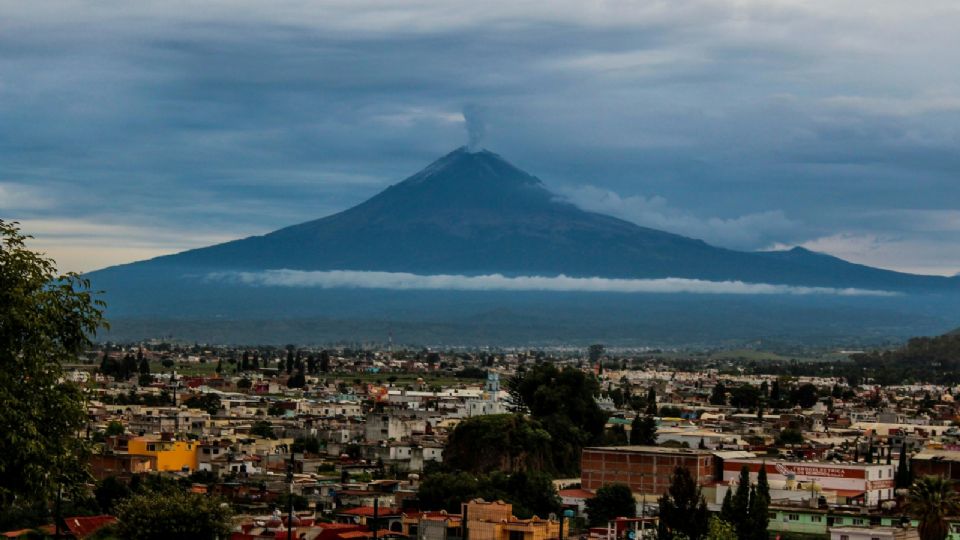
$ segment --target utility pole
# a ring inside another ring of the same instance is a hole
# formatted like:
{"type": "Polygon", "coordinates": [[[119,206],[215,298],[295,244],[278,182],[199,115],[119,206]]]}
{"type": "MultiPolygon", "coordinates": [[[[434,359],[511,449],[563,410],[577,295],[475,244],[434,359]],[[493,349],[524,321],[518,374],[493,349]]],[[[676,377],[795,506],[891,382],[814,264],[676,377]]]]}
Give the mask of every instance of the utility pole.
{"type": "Polygon", "coordinates": [[[377,540],[378,536],[379,520],[379,497],[375,497],[373,503],[373,521],[370,527],[372,531],[372,539],[377,540]]]}
{"type": "Polygon", "coordinates": [[[295,464],[294,458],[295,454],[291,449],[289,461],[287,467],[287,479],[289,487],[288,496],[288,511],[287,534],[287,540],[292,540],[294,507],[293,498],[294,462],[295,464]]]}
{"type": "Polygon", "coordinates": [[[177,402],[178,386],[178,382],[176,379],[176,371],[174,368],[172,371],[172,382],[174,386],[173,394],[174,416],[174,438],[176,441],[179,430],[179,410],[177,402]]]}
{"type": "Polygon", "coordinates": [[[61,538],[61,513],[62,491],[62,478],[58,478],[58,486],[56,503],[55,510],[55,534],[54,538],[59,539],[61,538]]]}

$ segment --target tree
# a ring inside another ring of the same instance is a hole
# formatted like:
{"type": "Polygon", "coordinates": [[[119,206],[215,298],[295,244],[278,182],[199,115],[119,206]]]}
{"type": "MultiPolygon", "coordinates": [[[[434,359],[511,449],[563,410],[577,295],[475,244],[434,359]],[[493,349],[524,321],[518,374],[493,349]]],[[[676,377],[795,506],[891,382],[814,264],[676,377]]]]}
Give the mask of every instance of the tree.
{"type": "Polygon", "coordinates": [[[252,382],[248,377],[243,377],[238,381],[236,385],[238,389],[246,390],[252,388],[252,382]]]}
{"type": "Polygon", "coordinates": [[[594,397],[599,394],[599,386],[595,378],[574,368],[559,369],[552,363],[540,363],[525,372],[522,377],[510,379],[509,389],[530,412],[530,416],[540,423],[553,440],[551,446],[553,466],[557,473],[575,475],[579,470],[582,447],[601,442],[608,415],[601,410],[594,397]]]}
{"type": "Polygon", "coordinates": [[[750,507],[750,475],[748,466],[744,465],[741,469],[738,480],[737,486],[731,501],[731,523],[735,526],[739,538],[748,538],[750,531],[749,513],[750,507]]]}
{"type": "Polygon", "coordinates": [[[906,442],[905,439],[902,443],[899,457],[898,466],[895,475],[895,489],[908,489],[913,483],[912,473],[909,466],[909,462],[907,452],[906,442]]]}
{"type": "Polygon", "coordinates": [[[717,382],[713,388],[709,401],[710,404],[715,405],[726,405],[726,389],[722,382],[717,382]]]}
{"type": "Polygon", "coordinates": [[[681,467],[676,467],[672,476],[671,484],[667,492],[659,499],[659,510],[658,539],[667,540],[683,536],[692,540],[699,540],[706,537],[708,530],[708,513],[705,501],[700,488],[693,479],[688,469],[681,467]]]}
{"type": "Polygon", "coordinates": [[[646,414],[654,417],[657,413],[657,397],[655,388],[651,387],[648,391],[646,401],[646,414]]]}
{"type": "Polygon", "coordinates": [[[615,424],[604,434],[604,446],[618,446],[628,444],[629,442],[624,426],[620,424],[615,424]]]}
{"type": "Polygon", "coordinates": [[[231,525],[230,521],[231,513],[227,505],[222,503],[220,499],[203,495],[178,492],[155,492],[136,495],[119,504],[117,508],[117,531],[120,537],[147,540],[159,540],[173,538],[187,538],[200,540],[229,537],[231,525]]]}
{"type": "Polygon", "coordinates": [[[767,540],[769,537],[768,532],[769,516],[768,512],[769,502],[769,491],[765,494],[762,493],[759,484],[751,492],[751,497],[748,518],[749,525],[747,529],[751,537],[755,540],[767,540]]]}
{"type": "Polygon", "coordinates": [[[906,500],[906,510],[919,520],[919,533],[921,540],[943,540],[947,538],[949,531],[948,517],[956,515],[960,510],[960,498],[955,490],[953,481],[941,476],[925,476],[920,478],[910,487],[906,500]]]}
{"type": "Polygon", "coordinates": [[[440,472],[428,475],[420,485],[417,496],[421,507],[425,510],[445,510],[452,513],[460,512],[462,502],[475,498],[479,488],[479,483],[476,476],[465,472],[447,473],[440,472]]]}
{"type": "Polygon", "coordinates": [[[73,360],[91,344],[90,339],[100,327],[106,327],[103,315],[104,304],[89,287],[89,282],[72,273],[59,275],[53,262],[25,248],[26,236],[20,233],[17,223],[0,220],[0,403],[4,404],[0,418],[0,508],[8,509],[31,501],[46,500],[62,486],[71,493],[88,479],[85,456],[88,450],[84,442],[76,436],[87,420],[82,391],[77,385],[62,380],[63,363],[73,360]]]}
{"type": "Polygon", "coordinates": [[[444,462],[453,469],[479,474],[485,474],[495,471],[512,472],[540,470],[552,473],[556,471],[553,461],[553,445],[558,443],[539,421],[522,415],[501,414],[478,416],[469,418],[459,423],[450,434],[444,452],[444,462]]]}
{"type": "Polygon", "coordinates": [[[204,394],[194,395],[184,401],[184,404],[191,408],[203,410],[212,416],[218,413],[221,407],[221,400],[218,394],[211,393],[206,393],[204,394]]]}
{"type": "Polygon", "coordinates": [[[630,444],[635,445],[657,445],[657,429],[656,420],[651,415],[637,415],[634,419],[631,425],[630,444]]]}
{"type": "Polygon", "coordinates": [[[735,528],[731,523],[717,516],[713,516],[709,519],[708,528],[708,533],[707,538],[710,540],[738,540],[735,528]]]}
{"type": "Polygon", "coordinates": [[[260,420],[262,421],[256,421],[252,426],[249,434],[258,436],[262,438],[271,439],[277,439],[277,437],[270,422],[260,420]]]}
{"type": "Polygon", "coordinates": [[[803,444],[804,442],[803,434],[799,430],[790,428],[784,428],[778,435],[776,439],[777,444],[783,445],[790,444],[803,444]]]}
{"type": "Polygon", "coordinates": [[[330,354],[325,350],[321,352],[319,364],[319,368],[322,373],[326,373],[330,371],[330,354]]]}
{"type": "Polygon", "coordinates": [[[790,393],[790,400],[792,404],[796,404],[805,409],[813,406],[818,401],[818,395],[817,388],[812,384],[808,383],[802,385],[790,393]]]}
{"type": "Polygon", "coordinates": [[[122,422],[114,420],[109,423],[105,431],[105,436],[116,436],[121,435],[125,433],[125,428],[122,422]]]}
{"type": "Polygon", "coordinates": [[[295,439],[292,448],[294,452],[304,452],[314,454],[319,454],[322,446],[320,440],[315,437],[300,437],[295,439]]]}
{"type": "Polygon", "coordinates": [[[735,388],[734,388],[731,394],[730,404],[735,407],[740,408],[753,408],[760,402],[760,393],[756,386],[748,384],[744,384],[735,388]]]}
{"type": "Polygon", "coordinates": [[[289,376],[293,372],[294,366],[294,355],[293,348],[292,346],[287,349],[286,363],[285,368],[286,366],[286,372],[289,376]]]}
{"type": "Polygon", "coordinates": [[[732,525],[736,523],[738,519],[733,506],[732,495],[733,497],[733,489],[728,486],[722,502],[720,514],[719,515],[720,519],[732,525]]]}
{"type": "Polygon", "coordinates": [[[108,476],[101,481],[96,487],[94,491],[94,496],[102,512],[109,513],[113,513],[115,505],[122,500],[130,496],[131,491],[127,484],[120,480],[115,476],[108,476]]]}
{"type": "Polygon", "coordinates": [[[488,500],[503,500],[514,505],[514,514],[522,518],[528,518],[534,515],[546,517],[551,513],[559,511],[561,501],[549,476],[540,472],[507,474],[500,472],[494,472],[488,475],[474,475],[463,472],[450,473],[439,472],[428,475],[420,485],[418,496],[421,508],[459,512],[461,508],[461,503],[479,497],[488,500]]]}
{"type": "Polygon", "coordinates": [[[303,388],[306,384],[305,376],[303,370],[297,370],[294,374],[289,377],[287,381],[287,388],[303,388]]]}
{"type": "Polygon", "coordinates": [[[597,490],[593,498],[586,500],[586,512],[591,526],[604,526],[609,521],[618,517],[626,517],[631,518],[636,516],[636,502],[629,487],[623,484],[609,484],[601,487],[597,490]]]}

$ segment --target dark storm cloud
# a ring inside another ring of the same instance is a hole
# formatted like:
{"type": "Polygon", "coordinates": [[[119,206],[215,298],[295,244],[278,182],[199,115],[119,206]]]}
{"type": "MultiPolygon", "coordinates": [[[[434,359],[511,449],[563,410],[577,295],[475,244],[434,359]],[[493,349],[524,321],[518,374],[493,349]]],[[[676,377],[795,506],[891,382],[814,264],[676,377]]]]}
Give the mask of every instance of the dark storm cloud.
{"type": "Polygon", "coordinates": [[[957,181],[960,103],[955,27],[960,15],[936,1],[921,12],[869,4],[696,1],[687,3],[557,3],[549,9],[517,2],[481,6],[464,3],[393,4],[346,2],[260,4],[210,2],[1,4],[7,22],[0,35],[0,208],[44,231],[40,239],[56,255],[62,221],[86,231],[94,254],[100,227],[109,227],[112,247],[125,237],[133,250],[78,259],[78,268],[254,233],[331,213],[360,201],[465,142],[469,126],[494,125],[482,142],[580,205],[743,250],[804,243],[842,252],[884,266],[943,272],[960,270],[956,234],[914,230],[915,220],[869,219],[878,212],[944,212],[960,197],[957,181]],[[898,260],[895,250],[874,249],[885,241],[917,247],[912,261],[898,260]],[[181,244],[170,238],[188,230],[181,244]],[[465,125],[467,116],[485,122],[465,125]]]}

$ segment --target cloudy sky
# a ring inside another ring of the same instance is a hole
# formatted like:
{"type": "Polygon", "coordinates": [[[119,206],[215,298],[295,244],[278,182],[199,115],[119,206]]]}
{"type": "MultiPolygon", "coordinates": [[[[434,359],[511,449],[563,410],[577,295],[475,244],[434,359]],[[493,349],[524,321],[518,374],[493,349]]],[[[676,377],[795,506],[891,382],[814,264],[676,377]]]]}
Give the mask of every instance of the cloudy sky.
{"type": "Polygon", "coordinates": [[[87,270],[263,232],[348,208],[468,141],[465,111],[483,145],[539,177],[558,193],[583,207],[737,249],[766,249],[800,245],[871,265],[922,273],[960,273],[960,5],[955,0],[893,1],[664,0],[624,1],[271,1],[0,1],[0,218],[17,220],[65,270],[87,270]]]}

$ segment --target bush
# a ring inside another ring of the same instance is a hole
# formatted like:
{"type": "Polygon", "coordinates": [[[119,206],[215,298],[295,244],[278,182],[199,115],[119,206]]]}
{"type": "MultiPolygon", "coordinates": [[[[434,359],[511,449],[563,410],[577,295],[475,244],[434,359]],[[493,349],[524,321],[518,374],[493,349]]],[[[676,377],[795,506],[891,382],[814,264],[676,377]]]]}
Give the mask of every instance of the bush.
{"type": "Polygon", "coordinates": [[[173,492],[169,493],[156,492],[133,496],[117,506],[117,534],[123,538],[136,538],[142,540],[160,540],[172,538],[185,538],[202,540],[227,537],[230,533],[231,510],[220,499],[198,494],[173,492]]]}

